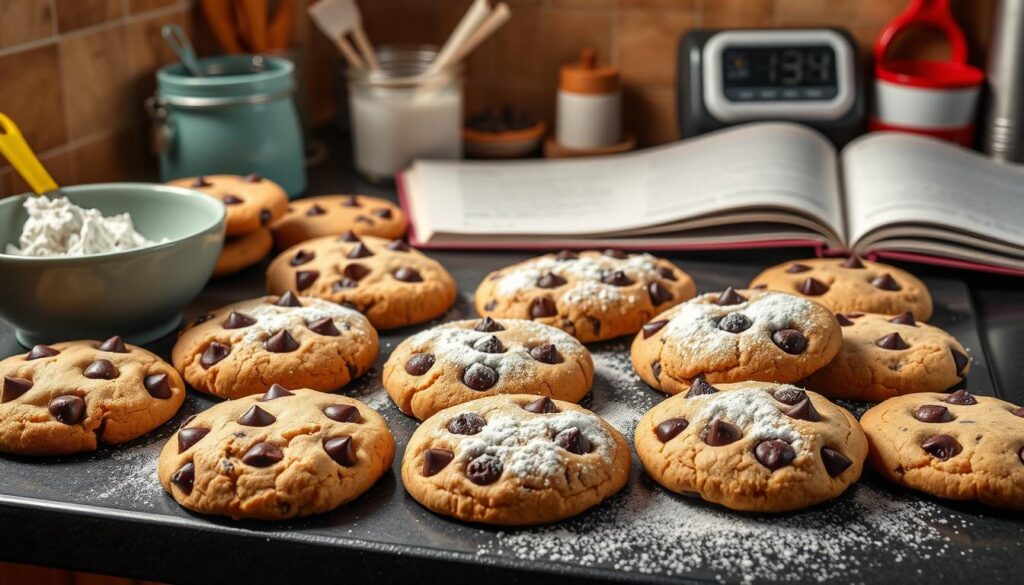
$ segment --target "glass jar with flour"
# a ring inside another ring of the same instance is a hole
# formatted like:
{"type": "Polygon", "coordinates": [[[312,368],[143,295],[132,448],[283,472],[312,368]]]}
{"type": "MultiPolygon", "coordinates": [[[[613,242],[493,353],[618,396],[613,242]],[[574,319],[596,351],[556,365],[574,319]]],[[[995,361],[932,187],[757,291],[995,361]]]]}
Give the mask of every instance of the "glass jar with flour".
{"type": "Polygon", "coordinates": [[[392,180],[396,172],[406,168],[415,158],[457,159],[462,157],[462,71],[459,65],[428,74],[429,67],[437,52],[429,47],[385,47],[377,50],[380,69],[348,69],[349,108],[356,171],[372,182],[384,182],[392,180]]]}

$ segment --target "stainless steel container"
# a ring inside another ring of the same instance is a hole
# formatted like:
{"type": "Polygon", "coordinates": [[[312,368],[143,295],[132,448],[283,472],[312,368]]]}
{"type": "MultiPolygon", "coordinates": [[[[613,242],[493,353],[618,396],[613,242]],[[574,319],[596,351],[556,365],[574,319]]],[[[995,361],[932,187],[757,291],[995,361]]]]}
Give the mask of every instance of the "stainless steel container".
{"type": "Polygon", "coordinates": [[[1000,0],[996,6],[993,21],[992,42],[987,70],[988,96],[984,133],[983,149],[997,160],[1024,162],[1024,0],[1000,0]]]}

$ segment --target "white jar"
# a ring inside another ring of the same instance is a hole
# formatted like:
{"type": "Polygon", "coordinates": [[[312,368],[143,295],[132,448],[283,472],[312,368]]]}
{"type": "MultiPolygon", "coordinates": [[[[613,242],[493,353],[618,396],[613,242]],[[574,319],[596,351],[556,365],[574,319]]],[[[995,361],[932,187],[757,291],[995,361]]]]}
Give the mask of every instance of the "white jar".
{"type": "Polygon", "coordinates": [[[562,66],[557,101],[556,128],[556,141],[563,147],[571,149],[598,149],[613,146],[622,141],[622,99],[618,70],[611,67],[597,67],[596,54],[592,49],[583,49],[580,62],[562,66]]]}

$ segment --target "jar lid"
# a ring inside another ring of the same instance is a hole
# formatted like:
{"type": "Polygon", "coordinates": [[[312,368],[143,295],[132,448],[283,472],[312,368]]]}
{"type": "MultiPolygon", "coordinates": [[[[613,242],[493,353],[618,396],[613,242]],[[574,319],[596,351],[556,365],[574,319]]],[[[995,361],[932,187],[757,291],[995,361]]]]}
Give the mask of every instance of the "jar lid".
{"type": "Polygon", "coordinates": [[[581,52],[581,57],[579,62],[567,64],[561,68],[560,77],[560,89],[567,92],[590,94],[602,94],[618,92],[620,88],[618,68],[609,66],[597,67],[597,52],[592,48],[584,48],[581,52]]]}

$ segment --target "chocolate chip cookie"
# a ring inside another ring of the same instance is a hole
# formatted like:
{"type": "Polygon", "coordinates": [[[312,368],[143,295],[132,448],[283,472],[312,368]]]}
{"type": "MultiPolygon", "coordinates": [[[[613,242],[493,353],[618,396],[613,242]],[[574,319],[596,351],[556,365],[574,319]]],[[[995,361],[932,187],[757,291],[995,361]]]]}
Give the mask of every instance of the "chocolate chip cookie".
{"type": "Polygon", "coordinates": [[[977,500],[987,505],[1020,510],[1024,509],[1024,408],[992,397],[973,396],[962,389],[951,394],[917,393],[891,398],[868,410],[861,420],[870,445],[869,461],[876,471],[898,484],[942,498],[958,500],[977,500]]]}
{"type": "Polygon", "coordinates": [[[422,423],[410,439],[402,464],[402,481],[412,497],[434,512],[471,522],[506,525],[527,525],[551,522],[575,515],[599,503],[621,489],[629,479],[630,450],[620,433],[595,414],[574,404],[534,395],[498,395],[479,399],[440,411],[422,423]]]}
{"type": "Polygon", "coordinates": [[[0,393],[0,451],[26,455],[54,455],[96,450],[99,444],[117,444],[132,440],[158,427],[173,417],[185,398],[184,382],[176,371],[156,355],[142,348],[126,344],[117,336],[104,341],[75,341],[36,346],[26,354],[19,354],[0,361],[1,388],[0,393]]]}
{"type": "Polygon", "coordinates": [[[893,266],[860,259],[854,256],[846,259],[811,259],[785,263],[769,268],[752,280],[750,288],[765,288],[799,295],[820,303],[836,312],[864,312],[886,314],[896,314],[909,311],[920,321],[926,321],[932,316],[933,306],[931,295],[922,281],[907,272],[893,266]]]}
{"type": "Polygon", "coordinates": [[[864,433],[852,414],[820,395],[789,385],[760,382],[744,382],[714,386],[698,379],[688,392],[671,397],[652,408],[639,420],[635,435],[636,451],[647,473],[666,489],[686,495],[694,495],[735,510],[765,512],[785,512],[807,507],[836,497],[859,478],[868,449],[864,433]]]}
{"type": "Polygon", "coordinates": [[[527,320],[485,318],[447,323],[419,333],[405,340],[393,352],[383,368],[383,385],[400,410],[423,420],[443,409],[486,396],[501,394],[535,394],[577,403],[590,389],[594,371],[590,354],[578,340],[556,328],[527,320]]]}
{"type": "Polygon", "coordinates": [[[350,501],[367,491],[390,467],[395,451],[395,442],[382,416],[358,400],[308,389],[288,389],[274,384],[266,393],[223,402],[189,419],[162,449],[157,470],[161,484],[180,505],[195,512],[239,518],[277,520],[323,513],[350,501]]]}
{"type": "Polygon", "coordinates": [[[218,277],[233,274],[260,262],[272,250],[273,242],[269,229],[261,228],[244,235],[227,238],[225,242],[213,272],[213,276],[218,277]]]}
{"type": "Polygon", "coordinates": [[[962,381],[970,369],[970,360],[963,346],[953,337],[941,329],[916,321],[912,313],[908,311],[894,316],[859,313],[837,313],[836,317],[842,327],[843,344],[833,361],[810,376],[807,382],[807,387],[829,397],[878,402],[900,394],[944,391],[962,381]]]}
{"type": "Polygon", "coordinates": [[[226,213],[226,236],[233,236],[247,234],[270,224],[284,215],[288,206],[288,198],[285,190],[272,181],[255,174],[245,176],[231,175],[212,175],[178,179],[167,184],[201,191],[224,202],[226,213]]]}
{"type": "Polygon", "coordinates": [[[575,252],[564,251],[531,259],[491,273],[478,287],[475,297],[477,310],[480,315],[498,318],[531,319],[562,329],[584,342],[592,342],[634,333],[654,315],[694,296],[696,290],[692,278],[668,261],[645,254],[629,254],[616,250],[575,252]]]}
{"type": "Polygon", "coordinates": [[[327,195],[304,198],[294,201],[289,205],[286,215],[272,225],[272,229],[276,248],[282,250],[311,239],[326,236],[339,236],[350,231],[360,236],[375,236],[390,239],[397,239],[404,236],[406,228],[405,216],[397,205],[384,199],[363,195],[327,195]]]}
{"type": "Polygon", "coordinates": [[[272,261],[267,271],[267,290],[274,295],[296,289],[300,294],[323,298],[333,302],[346,304],[364,313],[377,329],[389,329],[419,323],[441,316],[456,301],[456,283],[440,263],[413,249],[401,240],[387,240],[369,236],[359,237],[351,232],[338,237],[329,236],[306,241],[283,252],[272,261]]]}
{"type": "Polygon", "coordinates": [[[356,311],[321,299],[297,296],[289,291],[281,296],[270,296],[232,304],[200,317],[182,332],[172,351],[173,363],[189,383],[198,390],[226,398],[236,398],[264,392],[274,383],[292,387],[303,387],[332,392],[365,373],[375,361],[379,347],[378,335],[367,319],[356,311]]]}
{"type": "Polygon", "coordinates": [[[836,318],[825,307],[797,296],[771,291],[729,289],[723,292],[704,294],[663,313],[644,325],[633,341],[631,355],[634,369],[645,382],[654,388],[673,394],[688,390],[695,379],[701,378],[712,383],[756,380],[776,382],[795,382],[828,364],[842,345],[842,334],[836,318]]]}

